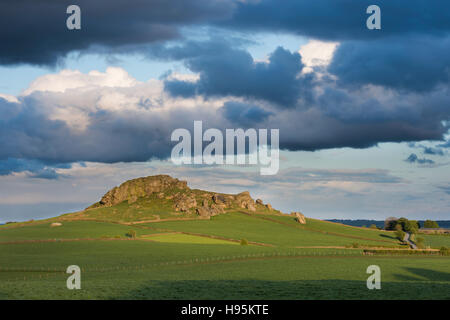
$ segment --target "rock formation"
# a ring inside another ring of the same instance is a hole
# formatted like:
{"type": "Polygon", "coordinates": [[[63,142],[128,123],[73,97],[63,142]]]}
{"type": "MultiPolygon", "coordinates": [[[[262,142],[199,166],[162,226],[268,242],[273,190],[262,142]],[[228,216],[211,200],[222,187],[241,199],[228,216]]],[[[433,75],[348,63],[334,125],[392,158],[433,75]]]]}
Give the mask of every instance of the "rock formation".
{"type": "Polygon", "coordinates": [[[177,196],[174,200],[175,211],[187,212],[190,210],[189,209],[197,207],[197,202],[194,196],[192,195],[182,194],[177,196]]]}
{"type": "Polygon", "coordinates": [[[304,215],[302,213],[298,212],[291,212],[291,216],[294,216],[296,221],[301,224],[306,224],[306,220],[304,215]]]}
{"type": "Polygon", "coordinates": [[[187,182],[178,180],[167,175],[158,175],[156,176],[152,176],[130,180],[125,182],[118,187],[115,187],[106,193],[102,198],[99,203],[102,206],[112,206],[127,200],[129,204],[136,202],[139,197],[145,197],[155,193],[160,193],[165,191],[170,188],[188,189],[187,182]]]}
{"type": "Polygon", "coordinates": [[[167,175],[157,175],[127,181],[119,186],[112,189],[103,196],[100,201],[86,209],[91,209],[103,207],[111,207],[126,201],[132,208],[140,208],[153,201],[158,205],[171,206],[173,209],[172,214],[196,214],[203,217],[213,216],[225,213],[229,210],[247,210],[251,212],[263,212],[267,209],[276,213],[280,212],[273,209],[269,203],[265,205],[261,199],[253,200],[248,191],[243,192],[235,195],[216,193],[198,190],[193,190],[188,187],[186,181],[182,181],[167,175]]]}

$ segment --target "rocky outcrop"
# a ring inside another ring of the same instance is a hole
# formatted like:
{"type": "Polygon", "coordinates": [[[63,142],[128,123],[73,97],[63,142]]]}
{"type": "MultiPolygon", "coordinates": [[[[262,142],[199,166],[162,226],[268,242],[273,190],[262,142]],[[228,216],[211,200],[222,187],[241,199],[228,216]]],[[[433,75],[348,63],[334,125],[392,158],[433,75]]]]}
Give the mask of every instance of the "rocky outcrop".
{"type": "Polygon", "coordinates": [[[182,181],[167,175],[157,175],[127,181],[119,186],[112,189],[103,196],[100,201],[86,209],[93,209],[101,207],[111,207],[126,201],[134,209],[146,208],[147,203],[152,203],[166,207],[170,207],[174,210],[169,212],[173,214],[196,214],[202,217],[213,216],[224,213],[228,210],[244,209],[253,212],[272,210],[276,213],[279,211],[273,209],[269,203],[265,205],[261,199],[253,200],[248,191],[243,192],[235,195],[216,193],[206,191],[189,189],[186,181],[182,181]]]}
{"type": "Polygon", "coordinates": [[[192,208],[198,207],[197,206],[197,202],[194,196],[192,195],[185,194],[181,194],[175,198],[174,203],[175,211],[187,212],[192,208]]]}
{"type": "Polygon", "coordinates": [[[100,206],[112,206],[127,200],[129,204],[136,202],[138,198],[152,195],[154,193],[162,193],[170,188],[184,189],[188,189],[186,181],[181,181],[166,175],[156,175],[127,181],[118,187],[115,187],[106,193],[102,198],[99,203],[100,206]]]}
{"type": "Polygon", "coordinates": [[[306,224],[306,220],[304,215],[302,213],[298,212],[291,212],[291,216],[294,216],[296,221],[301,224],[306,224]]]}

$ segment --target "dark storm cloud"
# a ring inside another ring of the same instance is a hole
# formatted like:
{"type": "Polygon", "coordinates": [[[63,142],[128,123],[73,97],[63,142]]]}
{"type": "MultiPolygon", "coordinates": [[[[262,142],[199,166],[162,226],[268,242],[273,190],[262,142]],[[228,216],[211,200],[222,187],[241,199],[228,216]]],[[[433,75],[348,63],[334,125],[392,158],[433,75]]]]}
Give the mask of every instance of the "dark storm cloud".
{"type": "Polygon", "coordinates": [[[195,95],[201,95],[213,97],[218,96],[237,96],[246,98],[266,100],[277,104],[285,108],[294,107],[300,97],[307,100],[310,98],[311,80],[309,76],[300,78],[299,74],[303,68],[300,54],[291,52],[281,47],[277,48],[268,58],[268,63],[254,61],[253,57],[245,50],[228,45],[222,42],[214,41],[206,43],[200,43],[190,42],[181,47],[167,48],[163,51],[158,53],[160,56],[164,54],[181,59],[185,58],[186,66],[192,71],[200,75],[199,81],[193,82],[174,80],[166,80],[165,89],[174,96],[188,97],[195,95]]]}
{"type": "Polygon", "coordinates": [[[258,106],[254,105],[250,105],[238,102],[229,101],[224,104],[224,106],[220,109],[223,113],[225,118],[229,121],[237,126],[246,126],[257,125],[265,122],[270,115],[273,115],[273,113],[265,110],[258,106]]]}
{"type": "Polygon", "coordinates": [[[433,155],[445,156],[445,153],[443,149],[443,145],[441,144],[436,147],[425,146],[425,145],[415,143],[411,143],[408,145],[412,148],[418,148],[422,149],[424,154],[433,155]]]}
{"type": "Polygon", "coordinates": [[[443,150],[438,148],[427,147],[423,147],[423,150],[424,154],[435,155],[439,155],[443,156],[444,154],[443,150]]]}
{"type": "Polygon", "coordinates": [[[339,78],[341,84],[357,87],[362,85],[373,84],[400,90],[407,90],[419,92],[431,90],[437,85],[448,83],[450,78],[450,38],[420,37],[396,37],[371,41],[348,41],[341,44],[337,49],[328,70],[339,78]]]}
{"type": "Polygon", "coordinates": [[[136,115],[120,115],[105,111],[101,111],[91,114],[90,118],[91,124],[84,132],[78,133],[68,127],[67,123],[59,120],[52,120],[50,115],[43,112],[38,98],[28,97],[22,100],[20,105],[1,103],[5,100],[0,99],[0,111],[12,106],[19,110],[14,115],[7,118],[0,118],[0,146],[0,159],[14,158],[35,159],[50,163],[67,163],[81,161],[89,161],[111,163],[123,161],[146,161],[153,157],[162,157],[170,154],[170,128],[163,130],[164,124],[156,126],[155,122],[162,121],[157,119],[148,122],[136,115]]]}
{"type": "Polygon", "coordinates": [[[314,1],[306,0],[263,0],[239,2],[232,19],[224,21],[222,25],[240,30],[269,32],[276,31],[282,31],[327,40],[371,39],[395,35],[405,34],[422,33],[439,35],[450,32],[450,3],[446,1],[411,0],[406,2],[402,0],[318,0],[314,1]],[[367,7],[371,5],[378,5],[381,9],[382,31],[371,31],[366,28],[366,20],[369,16],[366,12],[367,7]]]}
{"type": "MultiPolygon", "coordinates": [[[[202,120],[205,128],[255,128],[280,129],[280,148],[291,150],[314,150],[343,147],[366,148],[381,142],[391,142],[439,139],[449,130],[442,125],[441,117],[448,116],[449,109],[442,106],[440,98],[449,95],[445,92],[436,96],[430,95],[414,100],[407,96],[394,97],[394,101],[403,101],[403,112],[392,112],[397,106],[374,99],[374,105],[378,105],[377,117],[371,120],[372,115],[366,111],[364,92],[359,99],[354,96],[342,98],[334,100],[338,107],[331,112],[328,105],[313,104],[308,108],[281,109],[271,104],[259,104],[248,102],[228,101],[219,109],[203,107],[183,108],[183,102],[170,102],[173,106],[167,110],[138,104],[140,109],[135,111],[115,109],[97,109],[95,103],[112,92],[124,94],[129,91],[134,102],[133,93],[141,88],[112,88],[105,92],[94,87],[90,92],[85,89],[69,90],[64,93],[54,92],[36,92],[20,98],[18,103],[12,103],[0,98],[0,161],[4,161],[3,174],[27,171],[31,163],[17,163],[8,159],[30,159],[46,164],[46,168],[54,168],[55,164],[87,161],[108,163],[142,161],[154,158],[167,159],[175,143],[170,141],[171,132],[177,128],[193,129],[193,120],[202,120]],[[55,119],[53,112],[60,110],[61,106],[76,106],[90,104],[87,126],[81,130],[73,129],[64,121],[55,119]],[[346,107],[342,101],[350,101],[354,108],[346,107]],[[179,109],[175,103],[180,103],[179,109]]],[[[52,171],[38,171],[45,168],[41,165],[34,170],[35,175],[51,178],[52,171]]]]}
{"type": "Polygon", "coordinates": [[[450,2],[417,0],[408,1],[398,0],[383,1],[361,0],[324,0],[320,1],[298,0],[279,1],[275,0],[263,0],[239,3],[231,20],[222,21],[227,27],[252,32],[256,31],[273,32],[287,32],[325,40],[340,41],[341,43],[328,70],[337,76],[342,84],[356,87],[367,84],[380,85],[398,90],[427,91],[440,84],[449,84],[450,74],[450,2]],[[368,30],[366,26],[366,7],[376,4],[381,8],[382,30],[368,30]]]}
{"type": "Polygon", "coordinates": [[[427,164],[434,164],[435,162],[433,160],[424,158],[418,158],[418,156],[414,153],[412,153],[405,161],[410,163],[427,164]]]}
{"type": "Polygon", "coordinates": [[[192,0],[188,1],[180,0],[167,1],[163,0],[93,0],[70,1],[66,0],[44,0],[40,1],[30,0],[2,0],[0,4],[0,64],[11,64],[26,63],[42,65],[52,65],[71,51],[81,51],[98,47],[105,47],[112,51],[126,47],[127,52],[139,49],[141,45],[172,39],[180,37],[179,27],[217,21],[230,16],[233,6],[233,2],[224,0],[192,0]],[[66,28],[67,7],[73,3],[81,7],[81,30],[71,31],[66,28]]]}
{"type": "MultiPolygon", "coordinates": [[[[82,9],[82,31],[71,31],[65,29],[67,1],[3,1],[0,5],[0,64],[28,63],[37,64],[52,64],[71,51],[96,50],[103,52],[126,50],[140,50],[152,59],[182,62],[199,77],[197,81],[183,81],[167,76],[164,81],[165,90],[175,97],[188,98],[200,95],[207,99],[230,97],[221,109],[208,111],[199,107],[182,108],[183,99],[175,99],[169,111],[152,112],[152,101],[143,99],[138,112],[111,109],[101,110],[94,108],[85,114],[89,121],[85,129],[77,132],[62,120],[55,120],[52,110],[56,109],[71,113],[70,99],[99,95],[80,104],[95,105],[102,96],[100,86],[89,92],[72,90],[63,93],[41,92],[19,97],[19,103],[12,103],[0,98],[0,161],[4,161],[3,172],[32,172],[43,177],[52,177],[52,164],[85,161],[110,163],[148,160],[152,158],[167,158],[171,151],[170,134],[175,127],[191,129],[194,120],[204,120],[205,128],[262,127],[280,129],[280,148],[291,150],[314,150],[343,147],[364,148],[387,142],[441,140],[447,131],[450,118],[449,70],[450,66],[449,4],[418,0],[409,2],[395,0],[381,2],[344,0],[314,1],[253,1],[239,3],[237,9],[234,2],[201,0],[185,1],[90,1],[78,1],[82,9]],[[316,77],[314,73],[302,74],[303,66],[300,54],[280,47],[270,54],[267,62],[255,61],[246,48],[246,39],[216,37],[205,41],[181,39],[179,31],[182,26],[211,24],[220,20],[226,28],[237,28],[248,34],[254,31],[286,31],[341,42],[327,71],[337,76],[337,82],[331,77],[316,77]],[[365,27],[366,9],[369,4],[379,4],[382,9],[382,31],[370,31],[365,27]],[[30,171],[31,163],[16,163],[16,159],[33,159],[42,164],[30,171]],[[377,88],[367,88],[366,84],[375,84],[377,88]]],[[[430,159],[420,159],[415,154],[406,161],[427,164],[430,159]]],[[[164,109],[164,101],[158,106],[164,109]]]]}
{"type": "Polygon", "coordinates": [[[51,179],[58,179],[60,176],[56,171],[57,168],[70,168],[71,166],[66,164],[48,165],[39,161],[35,160],[17,159],[13,158],[9,158],[5,160],[0,160],[0,176],[4,175],[8,175],[14,172],[18,173],[23,172],[27,173],[27,176],[32,178],[51,179]]]}

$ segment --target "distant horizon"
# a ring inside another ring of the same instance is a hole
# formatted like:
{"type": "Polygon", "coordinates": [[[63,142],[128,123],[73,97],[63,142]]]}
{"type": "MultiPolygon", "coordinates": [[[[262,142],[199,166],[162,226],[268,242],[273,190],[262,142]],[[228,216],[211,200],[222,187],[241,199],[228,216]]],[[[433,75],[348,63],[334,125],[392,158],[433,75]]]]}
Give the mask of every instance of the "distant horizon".
{"type": "MultiPolygon", "coordinates": [[[[2,215],[0,218],[0,224],[4,224],[8,222],[24,222],[32,220],[42,220],[55,217],[63,214],[81,211],[94,203],[83,203],[79,204],[72,204],[68,206],[73,210],[59,210],[55,209],[54,213],[43,213],[39,215],[32,215],[28,216],[24,219],[20,220],[8,219],[4,219],[2,215]]],[[[382,222],[389,217],[393,216],[395,215],[390,215],[383,218],[362,218],[350,217],[352,218],[342,217],[323,218],[313,215],[304,214],[306,217],[316,219],[329,221],[334,220],[341,221],[345,220],[352,221],[365,221],[382,222]]],[[[395,216],[398,218],[404,217],[412,220],[416,220],[420,222],[427,220],[433,220],[437,222],[449,222],[450,224],[450,219],[435,219],[427,217],[425,218],[411,218],[407,216],[402,215],[400,216],[395,216]]],[[[28,211],[36,207],[34,204],[24,206],[28,209],[18,209],[18,211],[28,211]]],[[[53,205],[57,207],[66,206],[68,204],[48,204],[46,205],[53,205]]],[[[0,204],[0,212],[5,213],[5,206],[0,204]]],[[[290,212],[281,211],[285,214],[290,214],[290,212]]],[[[16,205],[9,205],[10,209],[16,205]]],[[[9,216],[14,218],[14,214],[9,216]]]]}

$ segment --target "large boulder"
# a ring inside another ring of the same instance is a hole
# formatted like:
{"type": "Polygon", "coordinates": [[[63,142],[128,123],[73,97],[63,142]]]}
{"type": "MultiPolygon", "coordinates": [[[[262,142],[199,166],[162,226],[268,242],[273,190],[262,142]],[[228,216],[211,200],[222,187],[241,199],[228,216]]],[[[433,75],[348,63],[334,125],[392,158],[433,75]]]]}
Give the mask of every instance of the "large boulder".
{"type": "Polygon", "coordinates": [[[62,226],[62,223],[56,222],[52,223],[51,222],[50,227],[58,227],[62,226]]]}
{"type": "Polygon", "coordinates": [[[213,202],[216,204],[224,204],[226,201],[226,199],[224,195],[220,194],[214,194],[212,197],[213,202]]]}
{"type": "Polygon", "coordinates": [[[248,209],[254,211],[253,208],[255,208],[255,204],[254,200],[251,197],[249,192],[248,191],[244,191],[244,192],[237,194],[234,198],[236,203],[238,207],[248,209]]]}
{"type": "Polygon", "coordinates": [[[196,211],[199,216],[204,217],[211,216],[211,214],[209,208],[207,207],[202,206],[202,207],[197,208],[196,211]]]}
{"type": "Polygon", "coordinates": [[[301,224],[306,224],[306,219],[304,215],[302,213],[298,212],[293,212],[292,211],[291,216],[294,216],[296,221],[301,224]]]}
{"type": "Polygon", "coordinates": [[[251,211],[255,212],[256,210],[256,208],[254,204],[250,202],[249,203],[245,203],[245,208],[249,210],[250,211],[251,211]]]}
{"type": "Polygon", "coordinates": [[[211,204],[211,206],[208,206],[208,204],[204,202],[202,206],[197,208],[196,211],[198,215],[204,217],[209,216],[213,216],[224,213],[224,207],[223,205],[211,204]]]}

